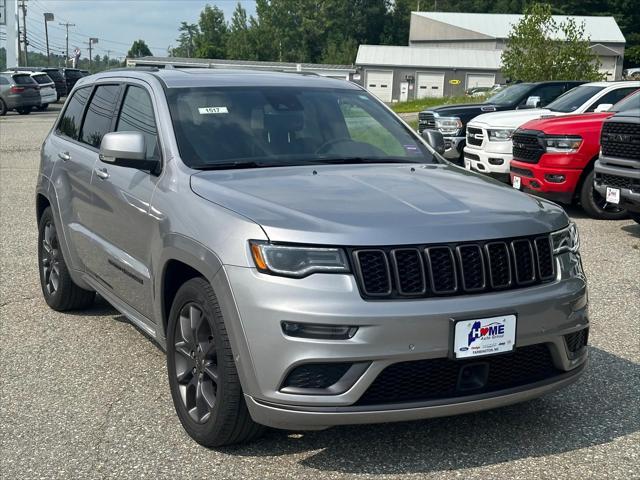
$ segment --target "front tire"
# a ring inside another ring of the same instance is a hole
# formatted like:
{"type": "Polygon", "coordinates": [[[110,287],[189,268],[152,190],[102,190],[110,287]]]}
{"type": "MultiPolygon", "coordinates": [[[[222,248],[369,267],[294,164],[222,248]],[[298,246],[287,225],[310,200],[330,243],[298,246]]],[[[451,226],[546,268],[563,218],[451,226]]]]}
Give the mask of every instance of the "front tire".
{"type": "Polygon", "coordinates": [[[627,210],[614,204],[607,203],[605,198],[594,188],[594,182],[595,172],[592,170],[585,178],[581,186],[579,199],[582,207],[587,214],[594,219],[611,220],[621,220],[627,218],[628,214],[627,210]]]}
{"type": "Polygon", "coordinates": [[[1,98],[0,101],[0,116],[5,116],[7,112],[7,107],[5,103],[1,98]]]}
{"type": "Polygon", "coordinates": [[[57,311],[84,309],[90,306],[95,298],[95,292],[83,289],[73,282],[67,267],[60,246],[59,239],[56,229],[51,208],[47,207],[44,211],[39,222],[38,251],[38,261],[41,287],[44,298],[49,307],[57,311]]]}
{"type": "Polygon", "coordinates": [[[202,278],[195,278],[188,281],[178,290],[170,312],[167,333],[167,368],[171,393],[177,414],[185,430],[197,442],[207,448],[246,442],[257,438],[265,429],[251,419],[244,399],[222,313],[214,292],[209,283],[202,278]]]}

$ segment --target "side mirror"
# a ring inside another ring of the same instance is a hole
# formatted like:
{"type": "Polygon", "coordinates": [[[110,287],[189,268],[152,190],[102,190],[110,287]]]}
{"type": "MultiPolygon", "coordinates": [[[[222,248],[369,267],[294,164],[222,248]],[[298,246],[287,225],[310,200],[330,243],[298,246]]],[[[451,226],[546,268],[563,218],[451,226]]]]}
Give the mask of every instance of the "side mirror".
{"type": "Polygon", "coordinates": [[[540,105],[541,101],[541,97],[537,96],[531,96],[527,98],[526,104],[526,108],[538,108],[540,105]]]}
{"type": "Polygon", "coordinates": [[[440,131],[436,130],[424,129],[421,135],[424,140],[439,154],[443,155],[445,151],[445,144],[443,135],[440,131]]]}
{"type": "Polygon", "coordinates": [[[105,134],[101,142],[99,158],[103,162],[119,166],[144,170],[154,170],[159,162],[152,160],[145,160],[146,154],[145,139],[143,134],[139,132],[124,132],[113,132],[105,134]]]}
{"type": "Polygon", "coordinates": [[[613,105],[614,104],[610,104],[602,103],[604,104],[599,104],[594,111],[597,113],[602,112],[606,112],[610,110],[613,105]]]}

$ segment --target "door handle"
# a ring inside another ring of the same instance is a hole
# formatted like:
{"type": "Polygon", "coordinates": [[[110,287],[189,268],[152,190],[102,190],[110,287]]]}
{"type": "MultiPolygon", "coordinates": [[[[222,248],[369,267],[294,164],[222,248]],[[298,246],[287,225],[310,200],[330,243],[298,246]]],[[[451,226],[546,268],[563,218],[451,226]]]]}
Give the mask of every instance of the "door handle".
{"type": "Polygon", "coordinates": [[[69,152],[59,152],[58,155],[58,157],[64,161],[66,161],[70,160],[71,156],[70,156],[69,152]]]}
{"type": "Polygon", "coordinates": [[[106,168],[95,168],[95,170],[94,170],[96,174],[100,179],[104,180],[108,179],[110,175],[109,174],[106,168]]]}

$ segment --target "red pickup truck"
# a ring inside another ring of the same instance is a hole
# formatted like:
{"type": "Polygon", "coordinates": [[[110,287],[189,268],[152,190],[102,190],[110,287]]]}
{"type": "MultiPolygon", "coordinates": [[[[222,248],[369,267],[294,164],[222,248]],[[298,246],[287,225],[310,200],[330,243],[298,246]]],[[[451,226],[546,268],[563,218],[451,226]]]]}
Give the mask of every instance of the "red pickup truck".
{"type": "Polygon", "coordinates": [[[513,187],[565,204],[579,203],[588,215],[598,219],[621,219],[627,217],[627,212],[617,205],[608,203],[594,188],[594,173],[593,168],[600,151],[600,138],[603,122],[617,112],[636,108],[640,99],[640,89],[619,102],[606,112],[556,117],[529,121],[513,133],[513,158],[510,168],[510,177],[513,187]]]}

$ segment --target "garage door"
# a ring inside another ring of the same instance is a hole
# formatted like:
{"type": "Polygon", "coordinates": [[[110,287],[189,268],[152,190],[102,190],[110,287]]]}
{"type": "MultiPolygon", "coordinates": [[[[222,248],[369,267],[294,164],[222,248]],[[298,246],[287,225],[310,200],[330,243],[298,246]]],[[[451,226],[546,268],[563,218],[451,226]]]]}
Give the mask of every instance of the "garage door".
{"type": "Polygon", "coordinates": [[[385,102],[391,102],[392,98],[393,72],[391,71],[368,70],[366,74],[367,81],[366,82],[366,87],[371,93],[375,95],[381,100],[385,102]]]}
{"type": "Polygon", "coordinates": [[[444,93],[443,91],[444,87],[444,73],[417,73],[417,99],[428,97],[443,97],[444,93]]]}
{"type": "Polygon", "coordinates": [[[466,88],[468,89],[478,87],[492,87],[495,83],[495,75],[491,74],[467,74],[467,83],[466,88]]]}

